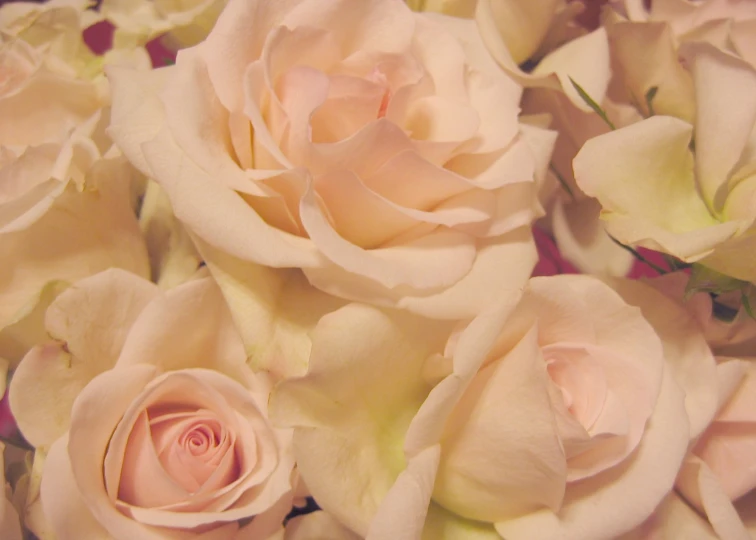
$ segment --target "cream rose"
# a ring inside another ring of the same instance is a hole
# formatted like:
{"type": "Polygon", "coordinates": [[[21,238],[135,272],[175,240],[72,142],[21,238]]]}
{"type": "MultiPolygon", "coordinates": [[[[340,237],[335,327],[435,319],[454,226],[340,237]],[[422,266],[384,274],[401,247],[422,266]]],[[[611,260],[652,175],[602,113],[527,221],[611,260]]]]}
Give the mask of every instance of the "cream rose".
{"type": "Polygon", "coordinates": [[[290,433],[271,427],[266,414],[269,385],[266,378],[249,372],[244,351],[217,286],[208,278],[197,278],[164,293],[151,283],[120,270],[110,270],[79,282],[59,296],[47,310],[47,330],[58,341],[32,349],[19,365],[10,387],[11,408],[25,437],[45,457],[40,493],[46,519],[56,538],[172,539],[189,538],[203,532],[226,538],[267,538],[281,531],[282,521],[291,507],[294,462],[290,455],[290,433]],[[241,527],[240,521],[254,517],[250,524],[241,527]]]}
{"type": "Polygon", "coordinates": [[[517,123],[520,89],[490,61],[471,21],[456,20],[451,33],[429,16],[414,13],[400,0],[253,0],[231,0],[205,42],[179,53],[176,65],[144,74],[115,69],[110,72],[114,93],[114,113],[110,133],[127,156],[165,189],[178,216],[202,244],[210,268],[215,264],[214,250],[236,258],[239,264],[254,263],[277,268],[301,268],[312,285],[336,296],[407,308],[430,316],[456,318],[472,316],[501,291],[522,284],[534,264],[534,251],[527,227],[541,210],[534,196],[533,176],[537,163],[517,123]]]}
{"type": "Polygon", "coordinates": [[[574,159],[575,180],[585,193],[598,199],[607,231],[623,243],[639,245],[667,253],[688,262],[698,262],[719,272],[746,281],[756,280],[756,264],[754,258],[754,199],[756,183],[754,152],[756,125],[756,70],[738,58],[703,43],[689,49],[695,88],[696,112],[695,126],[670,116],[656,116],[588,141],[574,159]]]}
{"type": "Polygon", "coordinates": [[[280,384],[272,399],[273,415],[295,426],[294,445],[300,471],[317,502],[348,527],[371,540],[430,538],[546,538],[583,539],[616,537],[643,523],[671,490],[692,436],[702,433],[716,412],[715,361],[693,317],[652,288],[636,282],[616,281],[621,294],[642,306],[642,312],[596,278],[569,275],[531,279],[521,297],[516,296],[484,313],[442,345],[448,330],[426,321],[402,319],[361,306],[349,306],[323,318],[314,333],[309,375],[280,384]]]}

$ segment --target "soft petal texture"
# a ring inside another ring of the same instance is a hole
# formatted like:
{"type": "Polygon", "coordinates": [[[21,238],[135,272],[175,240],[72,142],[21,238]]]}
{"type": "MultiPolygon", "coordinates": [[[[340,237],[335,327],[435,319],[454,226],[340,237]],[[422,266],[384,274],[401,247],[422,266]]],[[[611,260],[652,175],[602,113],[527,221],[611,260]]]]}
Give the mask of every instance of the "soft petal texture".
{"type": "Polygon", "coordinates": [[[687,459],[681,470],[678,485],[684,496],[702,509],[715,532],[722,538],[727,538],[747,540],[751,538],[730,499],[725,493],[717,477],[708,467],[705,463],[694,457],[687,459]]]}
{"type": "Polygon", "coordinates": [[[636,529],[620,537],[621,540],[642,540],[652,538],[662,540],[673,540],[677,538],[695,538],[703,540],[714,540],[718,538],[708,523],[697,514],[676,492],[671,492],[657,508],[649,519],[636,529]]]}
{"type": "Polygon", "coordinates": [[[309,370],[304,378],[287,380],[278,386],[272,397],[271,413],[274,420],[295,426],[294,445],[298,466],[304,480],[321,507],[358,534],[366,535],[372,517],[381,501],[404,467],[405,460],[401,450],[403,435],[411,417],[427,394],[430,385],[420,376],[426,357],[441,351],[451,325],[394,312],[389,314],[367,306],[350,305],[322,318],[312,335],[313,341],[309,370]]]}
{"type": "Polygon", "coordinates": [[[574,160],[575,175],[579,186],[587,194],[599,199],[608,232],[625,244],[637,244],[664,251],[688,261],[699,260],[712,252],[715,247],[735,234],[737,227],[734,223],[718,223],[710,214],[695,190],[693,160],[688,148],[692,127],[681,121],[668,117],[654,117],[588,141],[574,160]],[[637,154],[647,156],[644,160],[636,159],[637,154]]]}
{"type": "Polygon", "coordinates": [[[138,277],[120,270],[110,270],[81,281],[58,297],[47,310],[46,328],[61,344],[42,345],[32,349],[16,371],[10,390],[10,404],[19,427],[27,440],[36,447],[48,447],[67,431],[74,401],[83,388],[97,375],[112,368],[115,364],[130,327],[147,304],[158,292],[153,285],[138,277]],[[108,332],[103,332],[101,328],[113,328],[108,332]]]}
{"type": "Polygon", "coordinates": [[[47,313],[47,329],[59,342],[35,348],[21,362],[12,392],[14,405],[24,432],[40,453],[50,451],[41,480],[41,500],[52,531],[60,538],[89,537],[176,539],[195,537],[208,540],[250,535],[261,539],[283,534],[281,524],[292,505],[294,480],[290,431],[274,429],[267,420],[267,404],[271,382],[265,374],[254,375],[246,365],[244,346],[216,283],[201,274],[166,292],[136,275],[113,269],[76,283],[53,302],[47,313]],[[256,518],[241,531],[238,521],[252,517],[256,518]]]}
{"type": "MultiPolygon", "coordinates": [[[[87,179],[88,190],[82,193],[70,184],[42,217],[31,226],[21,230],[0,235],[0,251],[4,259],[14,261],[14,265],[6,265],[0,272],[0,328],[15,323],[29,314],[45,287],[56,281],[67,284],[111,267],[119,267],[145,277],[149,273],[145,247],[129,202],[129,186],[133,173],[129,165],[119,158],[98,162],[91,170],[87,179]]],[[[9,354],[4,350],[0,354],[9,354]]]]}
{"type": "Polygon", "coordinates": [[[650,114],[645,98],[650,88],[656,87],[657,91],[652,102],[654,113],[674,116],[692,123],[695,116],[694,88],[691,75],[679,62],[671,27],[663,23],[639,23],[619,22],[609,25],[609,34],[612,46],[612,54],[617,70],[617,76],[628,95],[628,99],[637,104],[645,114],[650,114]]]}
{"type": "Polygon", "coordinates": [[[703,432],[713,419],[718,409],[717,366],[713,355],[703,333],[694,318],[679,304],[666,298],[651,287],[639,281],[623,279],[613,279],[607,281],[625,300],[628,304],[638,306],[646,319],[650,322],[661,339],[667,366],[678,384],[686,394],[685,404],[690,425],[690,439],[695,439],[703,432]]]}
{"type": "MultiPolygon", "coordinates": [[[[670,491],[691,439],[685,394],[664,362],[684,364],[699,353],[697,340],[685,348],[685,328],[665,327],[659,336],[638,309],[627,304],[610,287],[593,277],[569,275],[531,280],[524,292],[516,292],[456,329],[365,306],[350,305],[323,317],[314,331],[310,367],[306,377],[284,381],[273,394],[272,407],[276,421],[295,427],[295,447],[301,474],[319,504],[350,529],[373,540],[429,538],[495,538],[496,532],[505,538],[601,538],[623,534],[642,524],[670,491]]],[[[689,406],[694,422],[705,423],[704,391],[692,395],[689,406]]],[[[697,390],[699,373],[685,381],[686,389],[697,390]]]]}
{"type": "Polygon", "coordinates": [[[197,244],[204,257],[210,261],[208,265],[214,278],[219,285],[231,309],[236,325],[240,329],[249,365],[256,371],[267,371],[278,377],[302,376],[306,373],[311,347],[310,332],[322,316],[343,306],[343,301],[323,293],[309,285],[300,271],[294,269],[280,272],[252,263],[239,260],[220,252],[198,239],[197,244]]]}
{"type": "Polygon", "coordinates": [[[520,88],[494,65],[481,44],[474,22],[413,13],[402,2],[319,0],[280,2],[231,0],[205,42],[180,52],[175,66],[142,75],[118,68],[108,71],[113,89],[113,120],[109,132],[126,155],[165,190],[177,218],[203,243],[209,264],[224,268],[230,258],[247,265],[303,269],[310,283],[330,294],[446,318],[472,317],[496,295],[490,290],[492,269],[508,257],[511,271],[501,288],[517,287],[532,269],[530,257],[512,256],[529,242],[524,231],[542,211],[533,188],[535,172],[544,168],[547,156],[535,153],[519,135],[517,115],[520,88]]]}
{"type": "Polygon", "coordinates": [[[604,482],[599,475],[569,489],[562,507],[558,514],[545,510],[496,524],[497,530],[503,537],[515,539],[547,539],[551,538],[580,539],[603,538],[617,536],[638,525],[652,513],[660,500],[669,492],[688,444],[688,430],[683,403],[684,395],[666,371],[656,409],[647,427],[644,439],[636,453],[615,469],[606,472],[604,482]],[[630,502],[627,495],[631,493],[640,494],[630,502]]]}

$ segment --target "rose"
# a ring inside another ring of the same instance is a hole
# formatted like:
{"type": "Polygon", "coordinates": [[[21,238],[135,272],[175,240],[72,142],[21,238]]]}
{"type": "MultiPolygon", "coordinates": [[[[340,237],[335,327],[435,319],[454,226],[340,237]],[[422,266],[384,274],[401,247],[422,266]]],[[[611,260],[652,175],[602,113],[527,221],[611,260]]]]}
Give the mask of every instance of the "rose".
{"type": "Polygon", "coordinates": [[[587,142],[575,158],[574,167],[577,183],[585,193],[599,200],[607,231],[623,244],[635,244],[668,253],[688,262],[697,262],[726,275],[747,281],[756,280],[756,266],[747,254],[753,253],[755,213],[753,209],[755,181],[752,142],[756,118],[756,71],[744,62],[709,45],[701,45],[690,49],[696,96],[695,151],[690,148],[694,126],[672,117],[657,116],[595,138],[587,142]]]}
{"type": "Polygon", "coordinates": [[[47,329],[58,341],[32,349],[20,363],[10,387],[11,408],[26,439],[46,458],[41,481],[41,502],[50,528],[58,538],[188,538],[203,530],[232,538],[236,532],[264,539],[280,530],[283,518],[291,507],[292,460],[289,447],[290,433],[272,428],[266,418],[269,383],[246,368],[244,350],[216,285],[209,278],[193,279],[163,294],[151,283],[120,270],[110,270],[79,282],[59,296],[47,310],[47,329]],[[253,517],[253,521],[240,531],[239,520],[253,517]]]}
{"type": "Polygon", "coordinates": [[[167,191],[176,213],[196,237],[211,269],[217,266],[215,251],[236,258],[238,263],[302,269],[312,284],[331,294],[420,311],[430,316],[455,318],[474,315],[501,290],[519,285],[531,270],[535,254],[526,227],[539,211],[532,190],[536,163],[516,121],[520,89],[492,65],[470,21],[447,21],[463,42],[426,14],[414,14],[400,0],[293,0],[235,0],[230,2],[205,42],[179,53],[175,66],[142,75],[126,70],[109,71],[114,91],[114,119],[109,131],[128,157],[167,191]]]}
{"type": "Polygon", "coordinates": [[[361,306],[349,306],[323,318],[314,332],[309,375],[281,383],[271,401],[274,416],[295,426],[294,445],[302,477],[321,506],[354,531],[369,538],[463,538],[476,533],[482,537],[529,538],[612,538],[643,523],[672,488],[691,437],[703,432],[717,407],[713,357],[695,321],[679,306],[640,282],[616,281],[622,297],[594,277],[567,275],[530,280],[523,294],[485,312],[443,346],[448,330],[427,321],[402,319],[361,306]],[[643,312],[627,304],[623,297],[642,305],[643,312]]]}
{"type": "Polygon", "coordinates": [[[618,95],[623,95],[625,101],[634,101],[645,116],[654,113],[675,116],[692,123],[695,116],[695,101],[692,80],[680,58],[680,53],[691,43],[706,42],[726,52],[737,55],[756,69],[756,43],[752,38],[756,29],[756,10],[751,2],[733,2],[725,0],[707,0],[699,2],[654,2],[648,9],[639,0],[614,2],[614,10],[607,10],[605,20],[612,44],[612,55],[618,81],[614,88],[618,95]],[[646,103],[645,97],[651,88],[656,88],[652,108],[646,103]]]}

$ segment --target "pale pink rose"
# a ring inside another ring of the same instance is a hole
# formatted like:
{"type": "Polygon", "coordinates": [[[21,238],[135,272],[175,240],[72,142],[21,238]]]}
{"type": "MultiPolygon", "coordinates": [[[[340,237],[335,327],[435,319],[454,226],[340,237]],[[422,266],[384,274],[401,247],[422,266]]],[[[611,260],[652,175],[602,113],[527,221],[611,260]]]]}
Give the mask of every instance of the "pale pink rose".
{"type": "Polygon", "coordinates": [[[613,1],[613,10],[608,10],[605,20],[612,44],[613,65],[616,73],[616,83],[612,86],[617,99],[621,94],[625,100],[633,101],[644,114],[648,115],[652,112],[645,100],[646,93],[653,87],[657,88],[652,107],[655,114],[668,114],[693,123],[695,116],[695,98],[692,78],[680,56],[688,44],[699,42],[708,43],[728,53],[738,56],[756,69],[756,4],[748,0],[654,0],[648,9],[642,0],[613,1]]]}
{"type": "Polygon", "coordinates": [[[726,275],[747,281],[756,280],[755,240],[756,168],[756,70],[745,62],[708,44],[697,44],[687,49],[695,87],[695,126],[672,116],[655,116],[589,140],[579,152],[573,163],[576,181],[583,192],[599,200],[607,231],[624,244],[637,245],[670,254],[687,262],[697,262],[726,275]]]}
{"type": "Polygon", "coordinates": [[[413,13],[401,0],[231,0],[205,42],[179,53],[175,66],[144,73],[115,69],[109,72],[114,91],[114,114],[110,132],[127,157],[165,189],[177,215],[197,239],[210,247],[203,254],[213,269],[216,251],[234,258],[236,265],[258,264],[278,268],[301,268],[312,285],[335,296],[410,309],[434,317],[471,317],[503,290],[519,286],[533,268],[535,253],[527,227],[541,210],[535,198],[533,177],[538,164],[516,121],[521,88],[504,75],[488,56],[472,21],[413,13]]]}
{"type": "Polygon", "coordinates": [[[468,537],[520,539],[566,539],[611,538],[631,530],[646,520],[671,489],[692,437],[704,431],[716,411],[715,363],[695,320],[676,304],[642,282],[616,281],[622,297],[605,283],[588,276],[566,275],[531,279],[523,292],[487,311],[443,344],[450,329],[428,321],[403,319],[362,306],[349,306],[323,318],[314,332],[309,375],[282,383],[271,398],[274,417],[295,426],[294,445],[300,471],[318,503],[351,529],[370,540],[468,537]]]}
{"type": "Polygon", "coordinates": [[[39,494],[47,523],[57,538],[172,539],[199,537],[200,533],[217,538],[265,538],[281,532],[282,520],[291,507],[293,472],[289,432],[272,428],[266,417],[269,383],[264,375],[254,375],[245,364],[246,356],[220,292],[209,277],[193,279],[165,293],[148,281],[119,270],[109,270],[79,282],[59,296],[47,310],[47,329],[56,342],[33,348],[20,364],[10,385],[11,406],[24,437],[45,457],[39,494]],[[255,517],[247,526],[239,521],[255,517]]]}

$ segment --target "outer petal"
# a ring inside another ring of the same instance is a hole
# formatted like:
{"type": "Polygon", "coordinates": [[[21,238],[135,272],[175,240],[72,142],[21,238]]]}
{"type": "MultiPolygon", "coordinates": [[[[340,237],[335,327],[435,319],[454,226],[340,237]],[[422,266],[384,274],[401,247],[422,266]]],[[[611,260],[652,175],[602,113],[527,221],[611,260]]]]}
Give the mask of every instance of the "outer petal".
{"type": "Polygon", "coordinates": [[[319,511],[291,519],[286,526],[286,531],[283,540],[360,540],[360,537],[346,528],[337,521],[329,514],[323,511],[319,511]]]}
{"type": "Polygon", "coordinates": [[[661,339],[664,350],[665,364],[671,371],[676,381],[685,393],[685,405],[690,425],[690,436],[691,440],[699,436],[711,422],[718,408],[717,368],[714,358],[698,323],[682,306],[667,298],[662,293],[639,281],[614,279],[607,281],[624,299],[629,305],[639,306],[644,317],[653,327],[661,339]]]}
{"type": "Polygon", "coordinates": [[[47,311],[46,326],[50,336],[65,343],[66,348],[79,361],[89,366],[94,374],[110,369],[114,366],[129,333],[133,325],[149,302],[158,296],[159,290],[150,282],[133,274],[113,268],[78,282],[56,299],[47,311]]]}
{"type": "Polygon", "coordinates": [[[379,540],[383,539],[410,540],[420,539],[423,532],[437,470],[441,454],[441,445],[435,445],[424,450],[409,460],[406,469],[400,473],[396,481],[387,494],[380,506],[370,525],[367,540],[379,540]]]}
{"type": "Polygon", "coordinates": [[[730,499],[725,493],[716,476],[707,465],[696,457],[692,456],[686,460],[678,479],[678,486],[685,497],[692,501],[703,510],[716,533],[722,538],[737,540],[750,540],[751,538],[730,499]]]}
{"type": "Polygon", "coordinates": [[[190,281],[153,298],[131,327],[123,345],[117,366],[126,366],[140,364],[151,364],[165,371],[198,367],[213,369],[238,380],[245,380],[245,356],[242,344],[220,290],[210,277],[190,281]]]}
{"type": "Polygon", "coordinates": [[[154,138],[158,133],[165,120],[164,108],[159,98],[159,94],[171,78],[175,68],[169,67],[153,70],[143,71],[119,67],[109,66],[106,71],[111,86],[112,98],[111,119],[108,133],[116,144],[136,167],[145,174],[149,176],[151,172],[142,152],[142,144],[154,138]]]}
{"type": "Polygon", "coordinates": [[[446,510],[442,507],[432,502],[429,508],[423,533],[422,540],[454,540],[458,539],[473,540],[498,540],[501,538],[492,525],[468,520],[460,517],[446,510]]]}
{"type": "Polygon", "coordinates": [[[271,417],[279,424],[295,426],[294,445],[298,466],[304,481],[320,505],[352,530],[364,535],[377,508],[404,467],[402,441],[410,419],[427,395],[429,387],[422,374],[424,361],[430,354],[440,352],[451,328],[450,324],[420,318],[400,312],[385,313],[374,308],[352,304],[324,317],[313,332],[313,345],[307,377],[282,382],[271,398],[271,417]]]}
{"type": "Polygon", "coordinates": [[[567,474],[567,465],[560,442],[548,392],[549,382],[545,364],[539,350],[537,330],[534,326],[504,358],[497,359],[480,370],[472,380],[446,422],[442,445],[443,453],[434,491],[434,500],[451,511],[466,518],[491,523],[547,506],[557,511],[563,498],[567,474]],[[501,439],[510,441],[502,446],[501,439]]]}
{"type": "Polygon", "coordinates": [[[564,504],[558,514],[546,509],[519,518],[497,523],[495,528],[503,537],[514,540],[523,539],[531,540],[556,538],[582,540],[609,538],[622,534],[639,525],[650,516],[658,504],[671,489],[688,445],[689,435],[683,394],[669,373],[665,372],[662,389],[657,402],[656,409],[649,422],[644,437],[635,454],[620,465],[601,474],[570,486],[564,504]]]}
{"type": "Polygon", "coordinates": [[[640,108],[646,115],[650,115],[645,98],[650,88],[657,87],[657,92],[652,103],[655,114],[671,115],[692,123],[695,113],[693,82],[689,72],[685,70],[679,61],[671,28],[665,23],[640,23],[620,22],[609,26],[609,34],[612,47],[612,55],[618,67],[618,75],[631,102],[637,103],[640,108]]]}
{"type": "Polygon", "coordinates": [[[756,71],[746,63],[709,45],[701,45],[691,50],[693,58],[693,72],[696,90],[696,174],[703,195],[710,207],[718,211],[723,207],[728,188],[727,181],[739,162],[756,124],[756,71]]]}
{"type": "Polygon", "coordinates": [[[194,239],[221,290],[231,311],[234,320],[243,340],[249,366],[255,371],[267,371],[278,377],[302,376],[306,373],[310,354],[311,344],[310,332],[322,316],[344,306],[345,301],[321,292],[310,285],[299,269],[272,269],[225,254],[199,239],[194,239]]]}
{"type": "Polygon", "coordinates": [[[402,308],[432,318],[456,320],[474,317],[493,303],[513,290],[519,289],[527,280],[537,260],[537,253],[529,228],[522,228],[493,239],[479,240],[477,255],[470,271],[458,282],[445,290],[428,292],[402,287],[388,289],[357,275],[348,273],[334,266],[323,269],[305,269],[305,274],[311,283],[325,292],[353,300],[369,302],[380,305],[402,308]]]}
{"type": "Polygon", "coordinates": [[[270,266],[279,267],[316,267],[323,264],[323,259],[310,240],[286,233],[269,225],[236,193],[220,185],[210,173],[202,169],[180,148],[167,128],[163,127],[156,139],[142,145],[142,150],[153,177],[168,193],[176,215],[191,231],[229,254],[270,266]]]}
{"type": "Polygon", "coordinates": [[[708,523],[673,490],[657,508],[649,519],[636,529],[620,537],[619,540],[647,540],[651,538],[662,540],[674,540],[680,538],[693,538],[703,540],[715,540],[719,538],[713,531],[708,523]]]}
{"type": "Polygon", "coordinates": [[[119,267],[145,277],[149,275],[149,266],[144,242],[130,204],[129,189],[135,171],[121,158],[98,161],[86,178],[87,190],[81,193],[71,184],[43,217],[26,230],[0,235],[0,258],[14,263],[0,267],[0,328],[17,321],[24,312],[24,306],[33,298],[37,297],[45,285],[56,280],[70,283],[111,267],[119,267]]]}
{"type": "Polygon", "coordinates": [[[679,120],[668,117],[653,117],[638,123],[589,140],[577,155],[573,164],[577,183],[585,193],[598,199],[602,206],[609,233],[622,242],[629,244],[638,243],[667,252],[689,261],[699,260],[720,243],[732,236],[736,229],[736,224],[720,224],[712,217],[698,194],[693,176],[693,164],[688,145],[691,134],[691,126],[679,120]]]}
{"type": "Polygon", "coordinates": [[[561,4],[561,0],[538,0],[530,2],[519,2],[515,0],[478,0],[489,3],[494,22],[503,41],[516,63],[520,64],[529,59],[536,51],[544,39],[558,8],[561,4]]]}
{"type": "Polygon", "coordinates": [[[108,538],[108,533],[93,517],[81,496],[71,469],[71,465],[67,451],[68,439],[67,435],[57,440],[51,447],[46,459],[41,490],[41,499],[45,514],[58,538],[108,538]]]}

